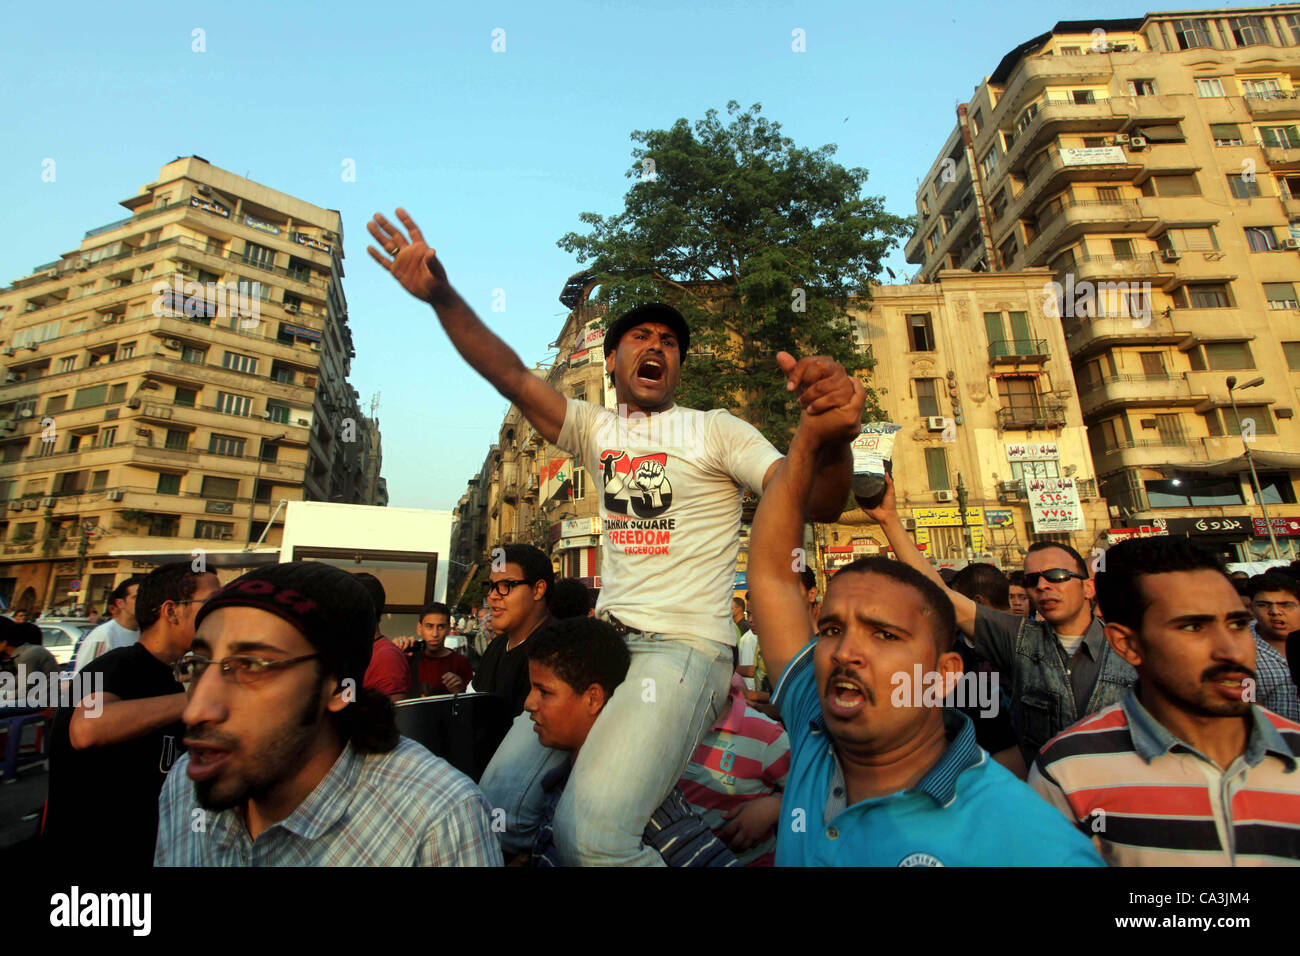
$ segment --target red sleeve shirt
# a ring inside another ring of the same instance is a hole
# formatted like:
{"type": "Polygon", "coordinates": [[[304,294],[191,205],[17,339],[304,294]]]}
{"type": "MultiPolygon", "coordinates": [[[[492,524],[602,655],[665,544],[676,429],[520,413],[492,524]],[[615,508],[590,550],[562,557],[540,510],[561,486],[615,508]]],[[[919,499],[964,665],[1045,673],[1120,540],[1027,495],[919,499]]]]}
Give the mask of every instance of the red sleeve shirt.
{"type": "Polygon", "coordinates": [[[380,637],[374,641],[372,648],[372,658],[363,678],[363,686],[367,689],[374,689],[386,695],[406,695],[410,688],[410,668],[405,655],[388,638],[380,637]]]}
{"type": "Polygon", "coordinates": [[[453,652],[443,657],[437,658],[422,656],[418,666],[418,678],[421,693],[431,695],[451,693],[443,682],[443,676],[447,673],[453,673],[460,677],[463,683],[462,691],[473,680],[473,672],[471,664],[466,656],[457,652],[453,652]]]}

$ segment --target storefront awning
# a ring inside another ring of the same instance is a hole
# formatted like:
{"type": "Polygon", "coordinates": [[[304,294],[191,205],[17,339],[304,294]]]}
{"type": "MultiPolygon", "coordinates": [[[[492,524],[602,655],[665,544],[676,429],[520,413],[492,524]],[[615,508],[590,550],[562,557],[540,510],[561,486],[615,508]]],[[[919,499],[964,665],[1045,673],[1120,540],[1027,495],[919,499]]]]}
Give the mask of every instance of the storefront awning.
{"type": "MultiPolygon", "coordinates": [[[[1186,474],[1230,475],[1250,470],[1244,454],[1238,457],[1209,462],[1198,463],[1158,465],[1146,466],[1153,470],[1167,475],[1186,474]]],[[[1252,456],[1256,469],[1300,470],[1300,454],[1294,453],[1263,451],[1253,451],[1252,456]]]]}

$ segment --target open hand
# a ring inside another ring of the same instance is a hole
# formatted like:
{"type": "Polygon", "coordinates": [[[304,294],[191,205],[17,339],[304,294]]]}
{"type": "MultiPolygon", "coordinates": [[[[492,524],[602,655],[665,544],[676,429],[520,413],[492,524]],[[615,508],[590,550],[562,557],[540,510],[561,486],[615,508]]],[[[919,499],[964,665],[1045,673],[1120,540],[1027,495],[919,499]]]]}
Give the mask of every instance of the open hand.
{"type": "Polygon", "coordinates": [[[391,259],[386,259],[375,246],[367,246],[368,252],[382,266],[392,273],[406,290],[423,301],[433,304],[447,296],[451,289],[445,270],[437,258],[435,250],[428,247],[419,228],[403,208],[397,208],[396,215],[410,235],[409,239],[382,214],[376,213],[366,227],[382,249],[391,259]]]}

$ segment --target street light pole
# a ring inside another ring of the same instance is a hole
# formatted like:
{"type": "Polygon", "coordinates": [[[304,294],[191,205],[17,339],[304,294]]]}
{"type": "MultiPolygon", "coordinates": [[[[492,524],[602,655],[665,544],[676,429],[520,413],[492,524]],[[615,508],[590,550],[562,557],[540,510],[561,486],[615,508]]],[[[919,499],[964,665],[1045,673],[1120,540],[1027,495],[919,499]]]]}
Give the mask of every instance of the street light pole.
{"type": "Polygon", "coordinates": [[[959,506],[962,533],[963,556],[968,562],[972,555],[967,522],[967,512],[968,490],[964,484],[962,474],[958,471],[956,492],[959,506]]]}
{"type": "MultiPolygon", "coordinates": [[[[1249,443],[1241,426],[1240,418],[1235,400],[1234,390],[1238,388],[1236,376],[1228,376],[1226,382],[1228,393],[1234,414],[1234,420],[1242,437],[1245,456],[1249,467],[1256,499],[1260,506],[1265,523],[1274,560],[1280,560],[1279,549],[1252,457],[1249,443]]],[[[1252,388],[1264,383],[1263,377],[1259,377],[1239,388],[1252,388]]]]}

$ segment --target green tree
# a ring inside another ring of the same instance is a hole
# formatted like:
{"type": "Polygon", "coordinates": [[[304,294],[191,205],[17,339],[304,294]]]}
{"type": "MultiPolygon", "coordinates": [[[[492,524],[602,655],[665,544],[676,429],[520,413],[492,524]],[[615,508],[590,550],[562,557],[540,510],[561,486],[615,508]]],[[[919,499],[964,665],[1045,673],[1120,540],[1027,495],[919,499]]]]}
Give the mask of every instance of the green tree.
{"type": "MultiPolygon", "coordinates": [[[[885,212],[883,197],[863,197],[868,171],[833,162],[835,145],[807,150],[781,134],[779,124],[760,116],[761,104],[744,111],[734,100],[726,107],[733,120],[725,126],[714,109],[692,125],[680,118],[670,129],[632,132],[634,164],[627,174],[634,182],[618,215],[581,214],[588,234],[567,233],[557,245],[576,256],[599,286],[592,301],[607,304],[612,317],[638,301],[666,300],[682,311],[691,327],[692,350],[684,366],[678,401],[689,408],[723,407],[742,414],[780,448],[785,448],[798,418],[798,406],[787,391],[774,359],[776,351],[834,356],[853,375],[871,367],[867,354],[855,347],[847,311],[851,296],[866,304],[883,256],[911,231],[911,220],[885,212]]],[[[868,388],[867,420],[881,416],[875,397],[868,388]]]]}

